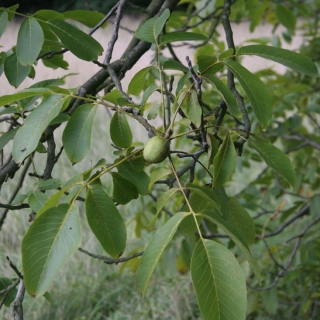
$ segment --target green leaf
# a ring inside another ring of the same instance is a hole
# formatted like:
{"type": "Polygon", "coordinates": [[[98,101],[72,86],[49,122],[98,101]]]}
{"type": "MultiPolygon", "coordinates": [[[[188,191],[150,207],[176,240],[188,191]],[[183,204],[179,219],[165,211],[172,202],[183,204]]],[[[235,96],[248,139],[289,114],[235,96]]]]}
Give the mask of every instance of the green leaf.
{"type": "Polygon", "coordinates": [[[296,18],[295,14],[291,10],[284,6],[280,4],[277,4],[275,11],[277,17],[280,23],[287,28],[290,32],[290,33],[294,34],[296,26],[296,18]]]}
{"type": "Polygon", "coordinates": [[[211,210],[203,210],[200,215],[214,223],[224,231],[239,248],[246,258],[259,281],[261,280],[261,275],[256,261],[252,256],[248,245],[242,235],[236,228],[235,230],[233,223],[224,219],[224,215],[222,216],[215,212],[211,210]]]}
{"type": "Polygon", "coordinates": [[[160,168],[156,168],[151,172],[150,177],[150,182],[148,187],[150,191],[151,190],[155,182],[168,175],[172,174],[172,171],[173,170],[162,167],[158,167],[160,168]]]}
{"type": "Polygon", "coordinates": [[[111,173],[113,180],[113,200],[118,203],[121,204],[126,204],[130,202],[131,200],[139,198],[138,197],[138,191],[135,185],[124,177],[119,174],[115,172],[111,173]]]}
{"type": "Polygon", "coordinates": [[[18,129],[19,128],[14,128],[16,129],[13,129],[7,132],[2,134],[0,138],[0,150],[2,150],[6,145],[15,135],[18,129]]]}
{"type": "Polygon", "coordinates": [[[268,126],[271,120],[272,114],[272,105],[270,97],[268,92],[265,86],[261,80],[255,75],[250,72],[245,68],[236,62],[232,60],[226,59],[224,62],[237,78],[240,84],[243,88],[247,95],[251,103],[254,113],[258,120],[264,127],[268,126]]]}
{"type": "Polygon", "coordinates": [[[67,124],[63,133],[62,139],[65,151],[70,161],[74,164],[81,161],[86,155],[89,152],[91,143],[91,136],[93,123],[97,108],[94,104],[84,104],[77,108],[71,117],[67,124]]]}
{"type": "Polygon", "coordinates": [[[220,244],[213,241],[200,239],[195,247],[191,262],[191,274],[194,287],[196,291],[199,307],[204,320],[244,320],[246,317],[247,302],[245,277],[243,272],[235,257],[230,251],[220,244]]]}
{"type": "Polygon", "coordinates": [[[68,259],[79,247],[81,243],[81,230],[78,207],[67,204],[62,204],[57,207],[51,208],[44,212],[39,216],[37,215],[35,220],[29,228],[22,242],[22,263],[24,278],[24,283],[27,291],[30,295],[35,297],[42,296],[48,289],[68,259]]]}
{"type": "Polygon", "coordinates": [[[84,183],[83,178],[81,174],[80,174],[71,178],[68,182],[63,185],[61,190],[52,195],[46,202],[42,208],[37,212],[37,217],[50,208],[57,206],[58,203],[62,195],[69,189],[75,186],[79,185],[83,186],[84,183]]]}
{"type": "Polygon", "coordinates": [[[219,150],[213,161],[214,167],[214,186],[217,187],[222,185],[227,182],[230,178],[235,168],[236,162],[236,153],[234,145],[229,133],[228,133],[219,149],[219,150]]]}
{"type": "Polygon", "coordinates": [[[277,172],[290,183],[292,187],[295,187],[296,179],[296,174],[292,164],[288,156],[280,150],[271,144],[266,142],[259,141],[259,142],[249,140],[249,144],[258,152],[261,157],[266,163],[266,164],[277,172]]]}
{"type": "Polygon", "coordinates": [[[88,187],[85,203],[88,222],[93,232],[106,252],[111,256],[115,258],[119,258],[125,250],[127,234],[124,222],[117,208],[102,187],[98,184],[93,184],[88,187]]]}
{"type": "Polygon", "coordinates": [[[181,107],[184,112],[189,119],[190,119],[198,128],[201,124],[202,109],[198,101],[198,97],[196,92],[194,91],[196,90],[190,90],[192,91],[188,92],[187,96],[184,103],[183,103],[181,107]]]}
{"type": "MultiPolygon", "coordinates": [[[[69,64],[69,63],[64,60],[62,55],[56,55],[54,56],[49,58],[47,57],[43,57],[42,60],[43,64],[47,67],[54,69],[63,68],[61,69],[68,70],[69,64]]],[[[52,51],[51,47],[50,50],[46,50],[48,51],[52,51]]]]}
{"type": "Polygon", "coordinates": [[[165,61],[163,65],[163,69],[166,70],[175,70],[184,72],[188,72],[190,70],[180,62],[175,60],[170,59],[170,60],[165,61]]]}
{"type": "Polygon", "coordinates": [[[53,190],[58,188],[59,186],[60,188],[60,180],[56,179],[49,179],[47,180],[40,180],[38,184],[38,188],[41,190],[53,190]]]}
{"type": "Polygon", "coordinates": [[[213,190],[208,188],[199,186],[191,183],[187,183],[186,186],[186,187],[194,193],[198,194],[199,196],[205,200],[206,200],[207,204],[210,204],[211,206],[219,211],[220,211],[220,203],[219,199],[215,193],[214,194],[213,190]]]}
{"type": "Polygon", "coordinates": [[[156,42],[154,31],[154,26],[157,19],[158,18],[154,17],[142,24],[144,25],[139,26],[135,33],[135,37],[141,40],[151,43],[155,44],[156,42]]]}
{"type": "MultiPolygon", "coordinates": [[[[4,301],[4,305],[9,308],[11,304],[14,300],[17,294],[17,288],[15,287],[11,290],[10,290],[6,297],[4,301]]],[[[5,277],[1,277],[0,280],[0,291],[4,290],[8,287],[13,284],[13,281],[10,279],[5,277]]],[[[0,298],[1,302],[4,296],[3,294],[0,294],[0,298]]]]}
{"type": "Polygon", "coordinates": [[[59,38],[65,47],[71,51],[74,55],[81,59],[88,61],[95,60],[101,55],[103,51],[103,47],[92,37],[68,23],[61,20],[57,20],[53,19],[48,22],[50,28],[59,38]]]}
{"type": "Polygon", "coordinates": [[[132,142],[132,133],[126,117],[125,115],[119,112],[115,112],[111,120],[110,127],[110,132],[111,138],[112,140],[115,145],[121,148],[127,148],[131,146],[132,142]]]}
{"type": "Polygon", "coordinates": [[[138,290],[145,295],[146,289],[151,277],[154,270],[157,264],[160,259],[163,252],[175,233],[180,223],[189,213],[181,212],[176,214],[171,218],[162,226],[151,240],[146,248],[140,261],[136,276],[137,286],[138,290]]]}
{"type": "Polygon", "coordinates": [[[48,199],[48,197],[45,193],[38,191],[37,191],[33,193],[28,197],[28,203],[30,207],[33,211],[37,213],[45,204],[45,203],[48,199]]]}
{"type": "Polygon", "coordinates": [[[8,21],[8,13],[4,10],[0,10],[0,39],[1,37],[5,31],[7,27],[8,21]]]}
{"type": "Polygon", "coordinates": [[[17,57],[20,63],[25,66],[31,66],[35,62],[37,57],[39,54],[43,44],[44,40],[44,35],[41,27],[37,20],[32,17],[27,17],[29,18],[24,19],[21,25],[19,30],[16,49],[17,57]]]}
{"type": "Polygon", "coordinates": [[[143,171],[137,171],[132,169],[132,165],[128,162],[123,162],[125,163],[121,163],[118,167],[117,166],[119,174],[125,177],[130,181],[137,187],[139,194],[144,195],[149,193],[149,189],[148,188],[150,181],[150,179],[148,175],[143,171]]]}
{"type": "Polygon", "coordinates": [[[181,189],[175,188],[170,188],[170,189],[166,191],[161,193],[158,198],[157,200],[156,207],[156,215],[158,215],[162,209],[169,200],[174,194],[180,190],[181,189]]]}
{"type": "Polygon", "coordinates": [[[197,63],[199,67],[199,71],[207,76],[211,76],[215,74],[220,71],[224,67],[224,63],[220,62],[217,62],[217,57],[215,56],[203,55],[199,55],[197,58],[197,63]]]}
{"type": "Polygon", "coordinates": [[[252,55],[259,56],[266,59],[274,61],[283,65],[297,72],[309,75],[310,76],[318,76],[318,71],[317,67],[308,57],[298,53],[285,49],[263,45],[251,45],[242,47],[238,50],[237,55],[252,55]]]}
{"type": "Polygon", "coordinates": [[[162,14],[160,17],[155,17],[148,20],[136,30],[135,35],[138,39],[155,44],[156,42],[157,44],[157,38],[161,32],[164,26],[166,21],[169,17],[170,16],[170,12],[167,8],[162,14]]]}
{"type": "Polygon", "coordinates": [[[156,90],[160,89],[157,84],[153,83],[144,91],[141,101],[141,105],[140,106],[143,111],[145,107],[147,101],[153,92],[154,93],[156,90]]]}
{"type": "Polygon", "coordinates": [[[229,49],[220,54],[218,57],[219,60],[224,60],[222,59],[228,58],[234,55],[234,49],[232,48],[229,49]]]}
{"type": "Polygon", "coordinates": [[[95,169],[99,169],[105,167],[106,165],[106,160],[102,158],[102,159],[99,160],[96,165],[91,168],[87,170],[82,173],[83,177],[83,180],[85,180],[89,179],[90,176],[92,171],[95,169]]]}
{"type": "MultiPolygon", "coordinates": [[[[104,17],[104,15],[100,12],[88,10],[74,10],[72,11],[67,11],[63,13],[63,15],[65,19],[69,19],[77,21],[85,25],[90,28],[92,28],[96,26],[104,17]]],[[[105,23],[100,27],[104,28],[108,25],[105,23]]]]}
{"type": "Polygon", "coordinates": [[[69,121],[70,117],[68,114],[64,113],[60,113],[57,117],[52,120],[49,125],[60,124],[64,122],[65,122],[69,121]]]}
{"type": "Polygon", "coordinates": [[[255,225],[251,217],[245,209],[240,205],[236,199],[229,199],[228,204],[229,210],[223,213],[223,217],[227,223],[233,227],[240,234],[247,244],[249,246],[253,244],[255,240],[255,225]]]}
{"type": "Polygon", "coordinates": [[[8,13],[8,17],[9,21],[12,21],[13,17],[14,18],[16,10],[19,8],[19,4],[15,4],[15,5],[9,7],[8,10],[9,8],[8,13]]]}
{"type": "Polygon", "coordinates": [[[4,65],[4,72],[10,84],[16,88],[22,83],[29,74],[31,70],[31,66],[23,66],[18,60],[16,54],[12,54],[5,60],[4,65]]]}
{"type": "Polygon", "coordinates": [[[320,210],[320,194],[315,194],[310,200],[310,213],[312,218],[317,218],[319,216],[320,210]]]}
{"type": "Polygon", "coordinates": [[[53,92],[49,89],[45,88],[28,88],[30,89],[25,89],[13,94],[9,95],[5,95],[0,97],[0,106],[13,103],[13,102],[18,101],[22,99],[33,97],[40,95],[47,95],[52,93],[53,92]]]}
{"type": "Polygon", "coordinates": [[[15,161],[19,163],[23,161],[27,156],[33,152],[36,148],[43,132],[50,122],[58,115],[61,108],[62,108],[65,97],[55,94],[50,96],[43,100],[41,104],[35,109],[34,109],[26,119],[22,127],[20,127],[14,138],[13,145],[12,154],[15,161]]]}
{"type": "Polygon", "coordinates": [[[217,77],[213,76],[204,76],[203,79],[213,85],[220,94],[226,103],[231,114],[237,118],[243,117],[242,116],[242,115],[241,111],[240,111],[235,98],[233,94],[229,88],[220,80],[217,77]]]}
{"type": "Polygon", "coordinates": [[[151,66],[143,69],[136,73],[130,82],[128,88],[128,93],[134,95],[138,96],[141,92],[144,86],[147,74],[148,74],[151,68],[155,68],[152,66],[151,66]]]}
{"type": "Polygon", "coordinates": [[[162,45],[168,43],[180,41],[207,41],[209,40],[207,36],[204,35],[199,33],[189,32],[170,32],[172,33],[168,33],[160,37],[160,43],[158,44],[162,45]]]}

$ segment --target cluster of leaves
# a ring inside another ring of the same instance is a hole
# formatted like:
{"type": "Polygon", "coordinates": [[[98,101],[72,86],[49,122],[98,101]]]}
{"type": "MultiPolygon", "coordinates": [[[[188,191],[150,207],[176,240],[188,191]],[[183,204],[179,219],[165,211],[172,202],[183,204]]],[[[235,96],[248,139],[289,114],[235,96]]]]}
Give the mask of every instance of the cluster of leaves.
{"type": "MultiPolygon", "coordinates": [[[[248,309],[246,277],[234,253],[240,253],[250,265],[255,277],[250,273],[247,285],[252,286],[263,281],[258,264],[249,249],[255,242],[280,233],[293,222],[310,211],[312,219],[300,235],[292,256],[282,268],[271,288],[288,272],[302,238],[319,219],[319,195],[300,195],[308,178],[315,186],[319,181],[319,172],[312,164],[307,174],[296,174],[295,168],[306,168],[310,157],[315,160],[320,148],[316,138],[302,124],[302,115],[296,113],[288,119],[288,111],[306,107],[310,122],[319,130],[318,115],[310,116],[310,112],[319,112],[318,95],[301,95],[301,88],[315,92],[312,77],[318,77],[318,67],[305,55],[260,42],[235,48],[229,18],[253,17],[258,0],[245,5],[240,1],[233,6],[227,1],[201,7],[193,1],[181,1],[189,4],[187,12],[173,11],[177,1],[151,2],[147,15],[122,57],[114,63],[110,61],[125,1],[119,1],[113,35],[103,63],[96,61],[103,51],[102,45],[90,36],[99,27],[104,27],[110,15],[81,10],[62,13],[42,9],[21,22],[16,48],[1,53],[1,67],[11,86],[19,87],[26,77],[34,74],[39,58],[49,68],[67,68],[62,54],[68,50],[78,58],[99,64],[102,69],[79,88],[62,89],[63,79],[48,79],[12,94],[0,96],[0,116],[5,115],[10,128],[0,136],[1,151],[13,139],[11,154],[0,170],[0,183],[4,183],[23,167],[27,169],[39,153],[48,153],[44,174],[30,173],[38,178],[37,187],[8,201],[3,207],[9,210],[32,208],[31,224],[21,244],[23,277],[19,289],[24,286],[30,295],[38,297],[46,293],[69,257],[81,246],[81,227],[79,207],[84,201],[87,220],[92,231],[108,255],[102,259],[109,263],[121,263],[139,257],[141,253],[133,252],[133,256],[123,258],[127,241],[127,226],[119,207],[148,194],[155,196],[154,215],[147,225],[137,221],[137,235],[142,229],[154,232],[153,226],[162,212],[166,212],[165,220],[146,247],[137,268],[137,289],[144,294],[153,273],[167,247],[173,245],[177,236],[182,246],[177,255],[181,270],[190,271],[200,310],[204,319],[245,319],[247,312],[255,313],[258,299],[254,295],[248,309]],[[116,148],[111,165],[103,158],[95,165],[64,182],[51,176],[61,152],[65,152],[72,165],[82,161],[90,150],[94,118],[98,107],[108,108],[114,112],[109,125],[111,140],[116,148]],[[149,136],[160,135],[171,141],[171,155],[155,168],[146,162],[131,130],[128,118],[132,118],[147,130],[149,136]],[[254,160],[267,165],[260,176],[236,194],[230,188],[237,162],[237,154],[242,156],[242,165],[250,168],[254,160]],[[255,75],[238,62],[242,56],[257,56],[282,64],[294,72],[280,76],[268,69],[255,75]],[[154,63],[138,72],[132,79],[126,93],[122,90],[121,81],[128,69],[151,47],[155,53],[154,63]],[[175,42],[200,42],[193,67],[188,57],[186,66],[174,53],[175,42]],[[281,225],[273,232],[266,226],[283,208],[285,200],[290,203],[281,216],[281,225]],[[64,125],[62,137],[63,149],[56,154],[54,131],[64,125]],[[221,19],[226,34],[228,49],[219,41],[215,31],[221,19]],[[92,28],[88,35],[65,19],[72,19],[92,28]],[[293,165],[287,153],[305,148],[306,156],[295,157],[293,165]],[[112,180],[112,195],[108,193],[101,178],[107,174],[112,180]],[[264,223],[255,223],[249,212],[260,218],[265,213],[272,213],[264,223]],[[156,92],[161,95],[160,103],[150,108],[151,95],[156,92]],[[281,86],[289,80],[287,96],[279,98],[285,92],[281,86]],[[229,247],[216,239],[225,237],[230,238],[229,247]],[[287,199],[287,195],[300,196],[299,203],[287,199]],[[151,123],[155,119],[161,119],[161,127],[157,128],[151,123]],[[279,135],[283,145],[279,148],[274,145],[279,135]],[[169,49],[171,59],[162,54],[165,48],[169,49]],[[291,140],[302,141],[302,146],[292,145],[291,140]],[[262,214],[256,209],[260,206],[266,208],[262,214]],[[271,187],[262,198],[261,191],[271,187]],[[104,94],[98,94],[102,88],[106,88],[104,94]],[[220,54],[212,54],[213,49],[220,54]]],[[[296,23],[290,10],[283,5],[266,2],[252,21],[250,28],[254,29],[264,14],[273,15],[286,29],[286,39],[295,32],[296,23]]],[[[19,293],[5,289],[14,282],[2,277],[3,301],[16,309],[19,293]]],[[[18,6],[0,9],[0,34],[6,31],[7,21],[12,19],[18,6]]],[[[270,256],[276,261],[271,249],[267,246],[270,256]]],[[[0,220],[4,224],[6,213],[0,220]]],[[[89,253],[93,258],[102,258],[89,253]]]]}

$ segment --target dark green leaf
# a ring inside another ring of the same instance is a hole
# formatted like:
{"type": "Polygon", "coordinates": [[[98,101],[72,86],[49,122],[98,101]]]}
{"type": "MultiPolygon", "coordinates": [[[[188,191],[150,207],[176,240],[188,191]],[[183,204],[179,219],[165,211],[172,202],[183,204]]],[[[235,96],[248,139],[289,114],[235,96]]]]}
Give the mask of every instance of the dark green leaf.
{"type": "Polygon", "coordinates": [[[313,218],[315,218],[319,217],[320,209],[320,194],[315,194],[310,200],[310,213],[313,218]]]}
{"type": "MultiPolygon", "coordinates": [[[[4,301],[4,305],[9,308],[11,304],[14,300],[17,294],[17,288],[15,287],[11,290],[10,290],[4,301]]],[[[10,279],[5,277],[1,277],[0,280],[0,291],[7,289],[7,287],[8,287],[13,284],[13,281],[10,279]]],[[[2,294],[0,294],[0,300],[2,301],[4,295],[2,294]]]]}
{"type": "Polygon", "coordinates": [[[202,110],[200,105],[198,101],[198,97],[196,92],[194,91],[196,90],[191,90],[191,91],[187,93],[187,96],[184,103],[183,103],[181,107],[184,112],[186,115],[197,127],[200,126],[201,122],[202,110]]]}
{"type": "Polygon", "coordinates": [[[8,13],[8,17],[9,21],[12,21],[13,17],[14,18],[16,10],[19,8],[19,4],[15,4],[15,5],[9,7],[8,10],[9,8],[8,13]]]}
{"type": "Polygon", "coordinates": [[[42,47],[44,40],[44,35],[40,25],[37,20],[32,17],[27,17],[29,18],[24,19],[21,25],[19,30],[16,49],[17,57],[20,63],[25,66],[30,66],[35,62],[38,55],[42,47]]]}
{"type": "Polygon", "coordinates": [[[131,200],[139,198],[138,197],[138,192],[136,186],[131,182],[124,177],[119,174],[115,172],[112,172],[113,184],[113,200],[118,203],[121,204],[126,204],[130,202],[131,200]]]}
{"type": "Polygon", "coordinates": [[[17,162],[21,162],[31,153],[35,150],[43,132],[50,122],[58,115],[60,110],[62,107],[64,100],[63,96],[54,94],[50,96],[43,100],[41,104],[35,109],[34,109],[26,119],[22,127],[20,127],[14,138],[13,145],[12,153],[13,157],[17,162]]]}
{"type": "Polygon", "coordinates": [[[27,292],[32,296],[36,297],[41,296],[45,293],[68,259],[79,247],[81,243],[81,231],[78,207],[74,206],[70,207],[70,204],[62,204],[57,207],[51,208],[44,212],[39,216],[37,215],[35,220],[29,228],[22,242],[22,263],[24,278],[24,282],[27,292]]]}
{"type": "Polygon", "coordinates": [[[127,234],[124,222],[117,208],[107,194],[99,184],[93,184],[88,187],[86,199],[85,201],[87,217],[90,227],[104,249],[108,254],[115,258],[119,258],[125,250],[127,234]]]}
{"type": "Polygon", "coordinates": [[[87,34],[68,23],[63,20],[49,20],[48,24],[50,28],[59,38],[65,47],[71,51],[74,55],[81,59],[88,61],[95,60],[101,55],[103,51],[103,47],[93,38],[87,34]]]}
{"type": "Polygon", "coordinates": [[[4,72],[10,84],[16,88],[22,83],[29,74],[31,70],[31,66],[23,66],[18,60],[16,54],[12,54],[5,60],[4,65],[4,72]]]}
{"type": "Polygon", "coordinates": [[[84,104],[79,107],[72,115],[63,133],[62,139],[65,151],[72,164],[79,162],[83,159],[90,150],[91,138],[91,134],[92,130],[93,122],[97,108],[97,106],[90,104],[84,104]]]}
{"type": "Polygon", "coordinates": [[[232,253],[219,243],[213,241],[200,239],[195,247],[191,262],[191,273],[193,284],[196,290],[198,303],[204,320],[230,320],[244,320],[246,317],[247,302],[246,291],[246,283],[243,271],[232,253]]]}
{"type": "Polygon", "coordinates": [[[295,170],[288,156],[282,152],[282,151],[271,144],[266,142],[258,142],[249,140],[249,144],[258,152],[261,157],[266,163],[269,166],[276,171],[290,183],[292,187],[295,187],[296,179],[296,175],[295,170]]]}
{"type": "Polygon", "coordinates": [[[4,10],[0,10],[0,39],[1,37],[5,31],[7,27],[8,21],[8,13],[4,10]]]}
{"type": "Polygon", "coordinates": [[[235,98],[233,94],[229,88],[220,80],[217,77],[213,76],[204,76],[204,80],[208,82],[215,87],[225,101],[228,107],[230,113],[237,118],[243,117],[242,116],[242,115],[241,111],[240,111],[235,98]]]}
{"type": "Polygon", "coordinates": [[[2,134],[0,138],[0,150],[2,150],[5,146],[15,135],[18,129],[19,128],[14,128],[16,129],[13,129],[7,132],[2,134]]]}
{"type": "Polygon", "coordinates": [[[251,103],[254,113],[258,120],[264,127],[268,126],[271,120],[272,114],[272,106],[270,97],[268,92],[265,86],[260,79],[238,63],[232,60],[227,59],[223,61],[234,74],[243,88],[247,95],[251,103]]]}
{"type": "Polygon", "coordinates": [[[219,150],[213,161],[214,165],[214,186],[217,187],[222,185],[227,182],[230,178],[234,170],[236,163],[236,153],[234,145],[230,135],[230,133],[228,133],[219,149],[219,150]]]}
{"type": "Polygon", "coordinates": [[[275,11],[277,17],[280,23],[284,26],[293,34],[294,34],[296,26],[296,18],[295,14],[291,10],[284,6],[280,4],[277,4],[275,11]]]}
{"type": "Polygon", "coordinates": [[[318,71],[317,67],[308,57],[298,53],[288,50],[280,48],[263,45],[250,45],[242,47],[238,50],[237,55],[254,55],[259,56],[266,59],[274,61],[294,70],[294,71],[309,75],[310,76],[318,76],[318,71]]]}
{"type": "MultiPolygon", "coordinates": [[[[69,19],[77,21],[85,25],[90,28],[94,27],[104,18],[104,14],[100,12],[88,10],[72,10],[74,11],[69,11],[63,12],[63,15],[65,19],[69,19]]],[[[105,23],[100,27],[104,28],[108,25],[105,23]]]]}
{"type": "Polygon", "coordinates": [[[238,230],[234,228],[233,224],[225,220],[224,217],[215,212],[211,210],[204,210],[201,214],[204,218],[208,219],[219,226],[233,241],[239,248],[246,258],[257,277],[260,282],[261,276],[257,263],[252,256],[248,245],[242,235],[238,230]]]}
{"type": "Polygon", "coordinates": [[[132,140],[132,133],[129,124],[125,115],[119,112],[115,112],[111,120],[110,127],[110,132],[111,138],[112,140],[115,145],[121,148],[127,148],[131,146],[132,140]]]}
{"type": "Polygon", "coordinates": [[[181,62],[174,60],[168,60],[164,62],[163,67],[164,70],[175,70],[184,72],[188,72],[188,68],[181,63],[181,62]]]}

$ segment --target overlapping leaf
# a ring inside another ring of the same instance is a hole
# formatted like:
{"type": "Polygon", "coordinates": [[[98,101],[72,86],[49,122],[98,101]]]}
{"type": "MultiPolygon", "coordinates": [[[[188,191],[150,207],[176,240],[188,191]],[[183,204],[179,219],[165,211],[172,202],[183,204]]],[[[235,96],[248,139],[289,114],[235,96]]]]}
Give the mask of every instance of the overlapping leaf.
{"type": "Polygon", "coordinates": [[[37,297],[43,295],[48,289],[50,285],[55,279],[67,260],[77,249],[81,243],[81,231],[78,208],[75,206],[70,207],[70,204],[62,204],[57,207],[51,208],[46,211],[35,219],[28,230],[22,242],[22,264],[24,276],[24,282],[26,289],[30,295],[37,297]]]}
{"type": "Polygon", "coordinates": [[[96,60],[103,51],[103,47],[94,38],[68,23],[62,20],[52,19],[54,20],[49,20],[48,24],[50,28],[59,38],[65,47],[70,50],[73,54],[79,58],[87,61],[96,60]]]}
{"type": "Polygon", "coordinates": [[[185,212],[181,212],[176,214],[171,218],[162,226],[151,240],[145,250],[139,265],[136,276],[138,290],[144,295],[146,291],[147,286],[149,282],[153,272],[157,264],[160,259],[163,252],[175,233],[180,223],[189,213],[185,212]]]}
{"type": "Polygon", "coordinates": [[[250,139],[249,143],[259,154],[266,164],[276,171],[290,183],[292,187],[295,187],[296,179],[296,174],[292,164],[288,156],[282,152],[282,151],[271,144],[267,142],[259,141],[251,141],[250,139]]]}
{"type": "Polygon", "coordinates": [[[41,104],[35,109],[34,109],[26,119],[22,127],[18,131],[15,136],[13,143],[13,147],[12,152],[13,157],[16,162],[21,162],[31,153],[35,150],[37,146],[41,136],[43,132],[47,126],[58,114],[63,105],[64,99],[62,95],[53,94],[43,100],[41,104]]]}
{"type": "Polygon", "coordinates": [[[122,114],[123,113],[116,112],[113,116],[111,120],[110,127],[110,135],[112,140],[115,145],[121,148],[127,148],[131,146],[132,140],[132,133],[129,124],[127,120],[126,115],[122,114]]]}
{"type": "Polygon", "coordinates": [[[44,40],[44,35],[42,29],[40,25],[35,18],[31,17],[27,17],[22,23],[19,30],[16,49],[17,57],[20,63],[25,66],[31,65],[35,62],[38,55],[42,47],[44,40]]]}
{"type": "Polygon", "coordinates": [[[130,181],[116,172],[112,172],[113,184],[113,200],[120,204],[126,204],[132,200],[138,198],[138,191],[135,185],[130,181]]]}
{"type": "Polygon", "coordinates": [[[230,177],[234,170],[236,163],[236,153],[235,148],[233,142],[229,133],[228,133],[225,138],[216,155],[213,162],[214,164],[214,186],[217,187],[222,185],[230,179],[230,177]]]}
{"type": "Polygon", "coordinates": [[[86,213],[89,225],[95,235],[106,252],[114,258],[119,258],[125,250],[127,234],[126,231],[126,227],[122,218],[117,208],[102,187],[98,184],[93,184],[88,187],[85,203],[86,207],[86,213]]]}
{"type": "Polygon", "coordinates": [[[199,240],[194,250],[191,262],[191,273],[193,284],[196,290],[199,307],[204,320],[244,320],[246,317],[247,302],[245,277],[243,272],[235,257],[230,251],[220,244],[216,242],[208,240],[199,240]]]}
{"type": "Polygon", "coordinates": [[[66,154],[72,163],[74,164],[81,161],[86,155],[89,152],[91,143],[91,134],[92,130],[93,122],[97,108],[97,106],[90,104],[84,104],[75,110],[67,124],[67,125],[63,133],[62,139],[66,154]]]}
{"type": "Polygon", "coordinates": [[[240,64],[227,58],[224,62],[227,66],[233,73],[236,77],[246,93],[251,103],[254,113],[258,120],[264,127],[268,126],[271,120],[272,114],[272,108],[271,99],[267,90],[265,86],[261,80],[255,75],[250,72],[240,64]]]}
{"type": "Polygon", "coordinates": [[[294,70],[294,71],[309,75],[310,76],[318,76],[318,71],[317,67],[308,57],[290,50],[274,47],[263,45],[250,45],[242,47],[237,51],[237,55],[254,55],[259,56],[266,59],[274,61],[294,70]]]}

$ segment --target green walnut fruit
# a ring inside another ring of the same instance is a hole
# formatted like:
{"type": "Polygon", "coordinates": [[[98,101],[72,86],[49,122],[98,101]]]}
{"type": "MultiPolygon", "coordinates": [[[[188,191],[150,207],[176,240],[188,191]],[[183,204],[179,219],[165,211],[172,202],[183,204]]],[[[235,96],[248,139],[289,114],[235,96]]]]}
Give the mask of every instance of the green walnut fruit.
{"type": "Polygon", "coordinates": [[[161,136],[153,136],[147,143],[144,149],[143,154],[144,159],[150,163],[159,163],[163,161],[169,155],[170,151],[170,140],[167,139],[161,136]]]}

